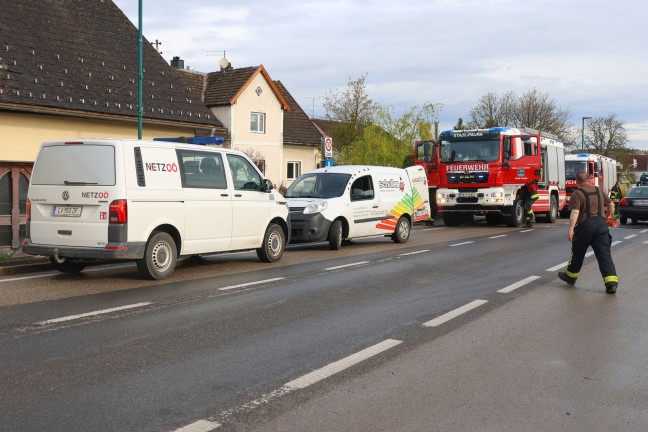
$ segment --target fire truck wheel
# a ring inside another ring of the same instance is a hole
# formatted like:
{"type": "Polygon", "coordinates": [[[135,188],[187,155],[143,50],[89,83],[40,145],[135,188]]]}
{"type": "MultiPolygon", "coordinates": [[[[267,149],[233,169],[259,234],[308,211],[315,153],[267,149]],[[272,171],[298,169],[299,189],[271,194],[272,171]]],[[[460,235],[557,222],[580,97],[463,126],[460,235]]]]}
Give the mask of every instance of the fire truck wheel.
{"type": "Polygon", "coordinates": [[[410,236],[411,230],[410,221],[405,217],[400,217],[397,223],[395,232],[392,236],[392,240],[397,243],[406,243],[410,236]]]}
{"type": "Polygon", "coordinates": [[[446,226],[451,227],[457,226],[460,224],[460,220],[457,214],[449,212],[443,212],[442,215],[444,223],[446,226]]]}
{"type": "Polygon", "coordinates": [[[500,214],[496,213],[487,213],[486,216],[486,221],[488,225],[497,225],[502,223],[502,218],[500,214]]]}
{"type": "Polygon", "coordinates": [[[557,198],[555,195],[551,195],[550,200],[550,207],[549,211],[547,215],[547,220],[548,222],[554,224],[558,217],[558,203],[557,198]]]}
{"type": "Polygon", "coordinates": [[[524,210],[523,205],[521,200],[516,199],[512,207],[511,208],[511,212],[507,219],[507,225],[510,227],[521,228],[524,222],[524,210]]]}

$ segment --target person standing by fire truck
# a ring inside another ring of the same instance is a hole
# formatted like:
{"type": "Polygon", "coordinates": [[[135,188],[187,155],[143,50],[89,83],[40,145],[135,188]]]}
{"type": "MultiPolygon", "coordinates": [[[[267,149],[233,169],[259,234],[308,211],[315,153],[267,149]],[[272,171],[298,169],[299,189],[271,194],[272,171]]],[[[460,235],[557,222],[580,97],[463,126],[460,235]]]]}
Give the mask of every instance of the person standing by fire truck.
{"type": "Polygon", "coordinates": [[[532,207],[533,203],[538,199],[538,180],[536,179],[528,182],[522,187],[523,201],[524,210],[525,212],[526,228],[532,228],[535,221],[535,216],[532,207]]]}
{"type": "Polygon", "coordinates": [[[567,238],[572,244],[572,253],[566,271],[557,273],[560,279],[570,285],[574,285],[579,276],[587,249],[591,246],[595,254],[606,289],[606,293],[613,294],[617,292],[618,278],[611,254],[611,237],[603,208],[607,209],[607,214],[610,218],[614,211],[614,203],[599,188],[588,184],[588,175],[585,171],[576,174],[577,188],[572,195],[570,202],[571,211],[567,238]]]}
{"type": "Polygon", "coordinates": [[[618,179],[612,189],[611,187],[610,194],[610,198],[614,204],[615,208],[615,214],[614,212],[615,218],[618,214],[618,208],[620,200],[623,198],[623,195],[621,187],[621,183],[618,179]]]}

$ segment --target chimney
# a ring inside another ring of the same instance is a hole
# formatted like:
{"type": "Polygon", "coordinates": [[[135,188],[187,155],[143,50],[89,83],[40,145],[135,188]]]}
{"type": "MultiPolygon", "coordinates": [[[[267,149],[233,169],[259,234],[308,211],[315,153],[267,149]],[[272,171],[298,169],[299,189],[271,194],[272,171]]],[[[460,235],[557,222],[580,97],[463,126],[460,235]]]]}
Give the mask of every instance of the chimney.
{"type": "Polygon", "coordinates": [[[171,66],[175,68],[182,69],[184,69],[184,60],[181,60],[179,56],[174,56],[170,63],[171,66]]]}

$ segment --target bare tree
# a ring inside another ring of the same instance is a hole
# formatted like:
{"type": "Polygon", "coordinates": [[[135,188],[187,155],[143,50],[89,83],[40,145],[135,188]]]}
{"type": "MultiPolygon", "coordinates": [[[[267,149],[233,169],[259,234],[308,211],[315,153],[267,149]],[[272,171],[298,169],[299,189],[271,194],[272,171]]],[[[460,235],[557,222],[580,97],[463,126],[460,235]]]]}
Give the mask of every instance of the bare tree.
{"type": "Polygon", "coordinates": [[[615,114],[608,114],[607,116],[601,117],[595,117],[588,122],[586,128],[586,147],[588,151],[617,159],[623,154],[629,139],[623,122],[617,119],[615,114]]]}
{"type": "Polygon", "coordinates": [[[567,109],[560,108],[554,99],[550,97],[548,93],[542,92],[534,88],[519,96],[514,92],[507,92],[502,95],[495,93],[488,93],[480,99],[477,105],[470,112],[470,119],[468,123],[471,128],[486,128],[498,126],[507,127],[530,128],[554,134],[562,138],[568,136],[570,132],[570,127],[568,120],[571,114],[567,109]]]}
{"type": "Polygon", "coordinates": [[[568,134],[570,127],[568,120],[571,115],[570,111],[559,107],[554,99],[550,97],[548,93],[542,92],[534,88],[529,90],[516,100],[516,107],[513,118],[513,125],[516,127],[526,127],[545,132],[549,132],[563,138],[568,134]]]}

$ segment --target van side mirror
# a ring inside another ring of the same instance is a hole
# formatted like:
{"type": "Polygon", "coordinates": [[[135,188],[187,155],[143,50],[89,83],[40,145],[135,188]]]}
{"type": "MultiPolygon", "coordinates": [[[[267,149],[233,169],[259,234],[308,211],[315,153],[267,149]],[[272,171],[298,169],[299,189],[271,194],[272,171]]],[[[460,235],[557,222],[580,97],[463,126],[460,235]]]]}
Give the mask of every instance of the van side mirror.
{"type": "Polygon", "coordinates": [[[272,182],[268,179],[263,179],[261,186],[261,191],[265,192],[269,192],[274,189],[274,186],[272,182]]]}

